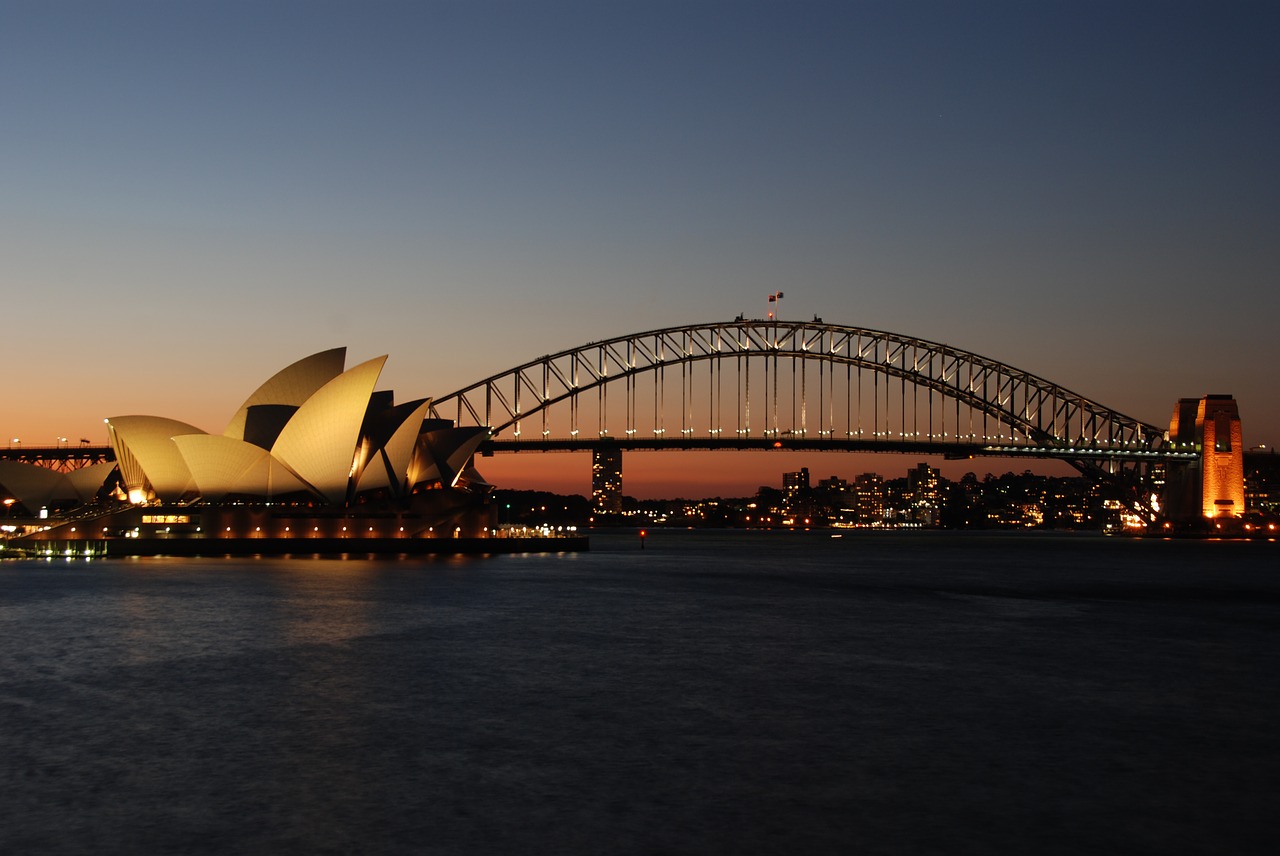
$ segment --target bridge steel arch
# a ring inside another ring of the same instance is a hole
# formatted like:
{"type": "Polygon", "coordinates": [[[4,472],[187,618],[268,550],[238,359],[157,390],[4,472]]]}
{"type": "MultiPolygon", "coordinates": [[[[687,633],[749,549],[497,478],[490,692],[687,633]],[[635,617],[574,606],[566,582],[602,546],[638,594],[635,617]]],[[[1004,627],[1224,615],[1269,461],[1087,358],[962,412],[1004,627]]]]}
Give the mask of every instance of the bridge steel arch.
{"type": "Polygon", "coordinates": [[[634,448],[744,448],[746,440],[785,442],[790,447],[901,450],[981,449],[992,455],[1025,451],[1068,460],[1084,472],[1112,471],[1154,458],[1183,457],[1166,443],[1163,429],[1133,418],[1029,372],[950,345],[867,328],[812,322],[738,319],[734,321],[663,328],[590,343],[533,360],[434,400],[431,413],[461,425],[487,426],[507,450],[556,448],[553,424],[560,422],[560,448],[584,448],[608,442],[634,448]],[[639,426],[651,400],[651,438],[639,426]],[[609,389],[620,387],[625,404],[609,403],[609,389]],[[666,412],[678,406],[680,427],[678,436],[666,412]],[[594,408],[596,425],[584,425],[584,415],[594,408]],[[726,375],[733,384],[727,403],[724,394],[726,375]],[[678,398],[668,387],[679,379],[678,398]],[[626,422],[622,431],[615,430],[618,417],[626,422]],[[708,366],[700,380],[697,364],[708,366]]]}

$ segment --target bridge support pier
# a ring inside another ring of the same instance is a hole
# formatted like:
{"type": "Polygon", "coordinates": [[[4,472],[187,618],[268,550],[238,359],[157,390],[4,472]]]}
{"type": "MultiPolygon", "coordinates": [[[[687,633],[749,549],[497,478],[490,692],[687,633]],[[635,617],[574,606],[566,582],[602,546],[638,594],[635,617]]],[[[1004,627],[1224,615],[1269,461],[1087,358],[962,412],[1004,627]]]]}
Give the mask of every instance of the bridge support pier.
{"type": "Polygon", "coordinates": [[[1200,453],[1199,459],[1183,466],[1169,469],[1163,513],[1168,520],[1178,523],[1190,523],[1241,516],[1245,513],[1243,449],[1241,423],[1237,403],[1231,395],[1208,395],[1199,399],[1181,399],[1175,407],[1170,424],[1168,439],[1175,449],[1190,448],[1200,453]]]}

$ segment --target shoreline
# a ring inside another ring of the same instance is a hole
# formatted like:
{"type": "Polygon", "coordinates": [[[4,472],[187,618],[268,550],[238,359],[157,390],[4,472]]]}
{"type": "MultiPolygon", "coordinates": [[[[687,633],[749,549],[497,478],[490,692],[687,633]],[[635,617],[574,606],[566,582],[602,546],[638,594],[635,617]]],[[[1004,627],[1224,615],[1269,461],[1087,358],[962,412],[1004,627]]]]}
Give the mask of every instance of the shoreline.
{"type": "Polygon", "coordinates": [[[418,555],[463,555],[586,552],[590,549],[588,536],[563,537],[461,538],[189,538],[142,538],[35,540],[20,545],[6,544],[0,556],[8,558],[86,557],[90,558],[251,556],[418,555]]]}

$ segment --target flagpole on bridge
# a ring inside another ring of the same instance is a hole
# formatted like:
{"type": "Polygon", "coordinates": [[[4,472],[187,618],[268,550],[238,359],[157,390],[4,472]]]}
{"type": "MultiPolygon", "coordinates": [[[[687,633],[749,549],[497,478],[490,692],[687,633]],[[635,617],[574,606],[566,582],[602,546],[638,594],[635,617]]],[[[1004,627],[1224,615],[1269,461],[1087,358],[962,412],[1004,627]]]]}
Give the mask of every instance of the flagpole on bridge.
{"type": "Polygon", "coordinates": [[[781,300],[784,296],[783,292],[779,291],[768,295],[768,303],[774,306],[767,314],[767,320],[780,320],[780,306],[781,300]]]}

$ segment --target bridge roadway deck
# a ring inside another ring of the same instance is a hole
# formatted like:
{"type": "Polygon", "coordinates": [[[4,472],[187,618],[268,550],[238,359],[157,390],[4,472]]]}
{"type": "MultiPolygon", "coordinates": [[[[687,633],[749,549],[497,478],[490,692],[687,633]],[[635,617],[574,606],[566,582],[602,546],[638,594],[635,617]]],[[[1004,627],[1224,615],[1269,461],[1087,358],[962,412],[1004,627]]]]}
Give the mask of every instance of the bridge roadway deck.
{"type": "MultiPolygon", "coordinates": [[[[604,440],[592,437],[533,439],[493,439],[481,444],[479,452],[486,457],[498,453],[588,451],[605,446],[624,450],[671,451],[722,450],[727,451],[763,450],[868,452],[922,455],[959,459],[983,456],[1152,462],[1159,461],[1190,461],[1200,457],[1197,452],[1099,447],[1062,448],[920,440],[853,439],[830,437],[765,436],[701,437],[677,434],[669,437],[611,438],[604,440]]],[[[114,461],[114,453],[110,446],[66,446],[62,447],[18,447],[0,448],[0,459],[37,463],[54,461],[92,463],[114,461]]]]}
{"type": "Polygon", "coordinates": [[[5,460],[37,465],[65,472],[96,464],[115,461],[114,450],[108,445],[99,446],[89,445],[36,446],[18,445],[11,445],[0,449],[0,460],[5,460]]]}
{"type": "Polygon", "coordinates": [[[76,459],[114,459],[114,453],[111,445],[66,445],[54,446],[12,445],[0,448],[0,459],[15,460],[46,458],[63,460],[76,459]]]}
{"type": "Polygon", "coordinates": [[[1088,447],[1061,448],[939,441],[857,439],[822,437],[699,437],[677,436],[655,438],[612,438],[604,441],[594,437],[536,439],[532,440],[494,439],[481,444],[480,451],[483,456],[513,452],[559,452],[586,451],[604,447],[626,450],[683,450],[769,450],[871,452],[925,455],[956,459],[984,456],[1131,461],[1186,461],[1198,459],[1198,453],[1183,451],[1088,447]]]}

